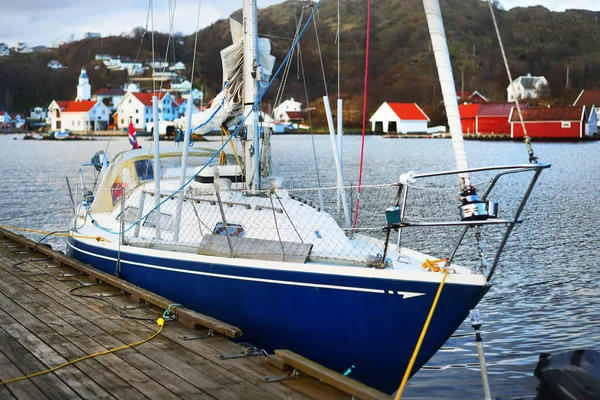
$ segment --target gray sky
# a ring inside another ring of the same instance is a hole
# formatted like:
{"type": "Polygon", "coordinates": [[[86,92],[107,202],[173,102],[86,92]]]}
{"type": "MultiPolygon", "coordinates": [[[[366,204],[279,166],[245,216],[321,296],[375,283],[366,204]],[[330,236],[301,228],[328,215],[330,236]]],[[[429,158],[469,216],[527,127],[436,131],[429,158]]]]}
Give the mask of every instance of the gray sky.
{"type": "MultiPolygon", "coordinates": [[[[57,0],[51,1],[31,0],[3,1],[2,10],[2,22],[0,26],[0,41],[12,47],[19,42],[27,42],[30,46],[43,45],[49,46],[55,43],[66,42],[72,39],[77,40],[83,38],[85,32],[97,32],[103,36],[118,35],[131,32],[133,28],[146,25],[148,9],[148,0],[104,0],[100,1],[78,0],[57,0]]],[[[174,32],[189,34],[195,31],[198,8],[198,0],[154,0],[154,27],[156,31],[169,32],[168,3],[176,3],[174,32]]],[[[562,11],[568,8],[577,8],[600,11],[600,0],[500,0],[506,9],[516,6],[527,6],[541,4],[552,10],[562,11]]],[[[226,18],[231,12],[241,7],[241,0],[202,0],[201,4],[200,29],[220,19],[226,18]]],[[[259,9],[283,1],[281,0],[257,0],[259,9]]]]}

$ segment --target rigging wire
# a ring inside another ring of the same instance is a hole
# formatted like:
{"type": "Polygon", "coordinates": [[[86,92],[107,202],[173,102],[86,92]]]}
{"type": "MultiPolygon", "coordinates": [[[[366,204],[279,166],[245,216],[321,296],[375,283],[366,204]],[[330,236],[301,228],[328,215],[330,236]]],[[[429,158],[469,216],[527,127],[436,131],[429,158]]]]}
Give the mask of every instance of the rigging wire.
{"type": "Polygon", "coordinates": [[[317,20],[313,19],[313,23],[315,31],[315,34],[318,51],[320,62],[322,73],[324,85],[325,95],[328,96],[328,92],[326,78],[322,54],[317,27],[316,21],[317,20]]]}
{"type": "MultiPolygon", "coordinates": [[[[123,233],[127,232],[132,229],[162,205],[173,198],[176,194],[180,192],[193,181],[195,177],[199,175],[219,154],[224,148],[236,135],[239,130],[244,124],[246,120],[252,112],[257,110],[260,103],[268,90],[281,71],[288,59],[295,50],[301,37],[302,37],[323,0],[319,0],[316,4],[306,23],[301,31],[299,36],[293,43],[288,53],[275,73],[273,73],[269,82],[259,95],[252,107],[252,109],[238,124],[232,134],[223,144],[196,173],[192,176],[180,187],[167,196],[150,210],[148,213],[132,223],[129,227],[123,230],[123,233]]],[[[109,233],[116,234],[121,233],[100,226],[92,216],[88,205],[86,205],[86,211],[94,225],[101,230],[109,233]]]]}
{"type": "Polygon", "coordinates": [[[523,130],[524,140],[527,150],[529,156],[529,160],[532,164],[537,162],[537,157],[535,157],[533,149],[531,144],[531,140],[527,132],[522,113],[519,103],[518,98],[514,89],[514,84],[504,48],[491,0],[487,0],[488,3],[497,37],[500,47],[505,67],[509,81],[510,86],[513,91],[516,108],[518,113],[521,125],[523,130]]]}
{"type": "Polygon", "coordinates": [[[357,196],[355,210],[355,217],[353,223],[353,228],[356,228],[359,212],[361,188],[363,171],[364,157],[365,133],[366,124],[367,102],[368,76],[369,58],[370,36],[371,14],[371,0],[367,0],[367,19],[366,40],[365,63],[364,85],[363,92],[363,113],[362,118],[361,141],[361,147],[359,169],[357,196]]]}

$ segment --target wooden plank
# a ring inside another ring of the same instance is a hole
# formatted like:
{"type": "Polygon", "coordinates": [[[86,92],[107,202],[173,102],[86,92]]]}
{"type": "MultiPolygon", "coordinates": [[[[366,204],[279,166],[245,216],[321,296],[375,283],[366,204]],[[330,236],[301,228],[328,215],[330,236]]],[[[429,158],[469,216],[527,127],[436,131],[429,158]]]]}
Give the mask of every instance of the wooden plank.
{"type": "MultiPolygon", "coordinates": [[[[306,263],[310,255],[313,245],[309,243],[291,242],[259,239],[240,237],[230,237],[231,243],[234,253],[234,257],[260,260],[275,261],[284,261],[302,263],[306,263]]],[[[208,234],[203,237],[196,253],[200,254],[224,257],[230,257],[231,253],[227,236],[222,235],[208,234]]]]}
{"type": "MultiPolygon", "coordinates": [[[[204,389],[212,395],[217,392],[222,399],[236,399],[245,398],[244,392],[252,391],[247,388],[238,392],[213,380],[202,372],[192,370],[178,361],[176,365],[172,365],[173,361],[168,360],[161,350],[156,347],[161,338],[171,325],[169,323],[162,334],[151,342],[145,344],[136,349],[146,357],[145,363],[130,356],[120,355],[134,365],[159,364],[164,365],[173,373],[204,389]]],[[[122,319],[117,316],[107,319],[105,315],[98,314],[93,316],[85,315],[94,324],[85,330],[98,341],[106,346],[113,347],[123,344],[114,341],[120,339],[125,343],[136,341],[151,334],[154,328],[136,321],[122,319]],[[137,336],[131,337],[132,333],[136,331],[136,335],[143,335],[148,332],[146,336],[137,336]],[[124,329],[125,324],[129,326],[124,329]]],[[[50,296],[58,296],[56,300],[61,299],[64,305],[71,308],[73,312],[84,315],[80,310],[82,306],[77,303],[82,303],[89,307],[113,314],[115,312],[103,303],[75,297],[64,298],[63,290],[58,287],[69,287],[65,284],[48,278],[48,282],[38,282],[42,285],[48,284],[55,285],[56,289],[51,292],[44,290],[50,296]]],[[[170,357],[179,359],[186,353],[185,349],[179,348],[177,352],[172,352],[170,357]],[[176,357],[171,356],[175,353],[176,357]]],[[[268,398],[268,394],[261,390],[256,396],[247,398],[268,398]]],[[[81,321],[68,321],[78,328],[83,329],[83,324],[80,328],[81,321]]],[[[160,375],[151,377],[160,381],[160,375]]],[[[242,383],[247,384],[240,378],[236,379],[242,383]]],[[[196,394],[193,398],[199,398],[196,394]]],[[[228,341],[222,337],[221,340],[228,341]]],[[[191,367],[197,369],[195,365],[191,367]]],[[[156,373],[156,369],[151,371],[156,373]]],[[[167,383],[162,383],[167,387],[167,383]]]]}
{"type": "Polygon", "coordinates": [[[325,367],[288,350],[275,350],[275,355],[291,366],[320,380],[351,395],[359,398],[363,400],[377,400],[390,399],[390,396],[367,386],[357,381],[325,367]]]}
{"type": "MultiPolygon", "coordinates": [[[[0,399],[13,399],[17,398],[30,399],[47,399],[47,397],[34,385],[27,381],[18,381],[11,384],[0,386],[0,399]]],[[[21,375],[24,373],[20,370],[0,351],[0,379],[7,379],[7,377],[16,377],[21,375]]]]}
{"type": "MultiPolygon", "coordinates": [[[[180,377],[180,366],[173,368],[160,362],[155,362],[146,355],[150,355],[160,358],[170,357],[174,359],[173,354],[165,356],[150,342],[136,348],[135,352],[128,350],[114,353],[131,365],[143,371],[149,377],[144,380],[152,379],[168,390],[167,398],[179,395],[184,398],[214,398],[201,391],[201,387],[209,392],[218,390],[224,393],[224,388],[200,373],[197,373],[191,378],[187,382],[180,377]]],[[[142,330],[136,324],[136,329],[129,331],[117,326],[104,315],[84,309],[80,303],[90,303],[98,306],[111,313],[115,313],[109,306],[105,306],[92,300],[68,297],[56,290],[58,300],[62,300],[63,304],[72,306],[72,312],[70,316],[66,314],[61,316],[75,328],[86,332],[105,348],[113,348],[127,343],[136,342],[148,336],[155,331],[155,324],[150,330],[147,325],[142,330]],[[84,318],[79,318],[73,314],[84,316],[84,318]],[[147,330],[148,334],[144,335],[147,330]]],[[[48,278],[48,282],[65,286],[65,284],[48,278]]],[[[242,398],[239,394],[224,398],[242,398]]],[[[44,281],[38,283],[45,285],[44,281]]],[[[37,299],[41,303],[43,299],[37,299]]],[[[117,316],[111,318],[121,318],[117,316]]]]}
{"type": "MultiPolygon", "coordinates": [[[[140,299],[166,310],[173,302],[163,297],[129,283],[112,275],[105,273],[71,258],[59,252],[53,250],[45,246],[37,246],[37,243],[25,237],[0,228],[0,235],[11,239],[48,256],[52,258],[55,262],[70,266],[92,277],[116,287],[140,298],[140,299]]],[[[242,335],[242,331],[236,327],[200,313],[183,307],[178,307],[173,310],[176,315],[182,317],[182,321],[203,326],[232,338],[237,338],[242,335]]]]}

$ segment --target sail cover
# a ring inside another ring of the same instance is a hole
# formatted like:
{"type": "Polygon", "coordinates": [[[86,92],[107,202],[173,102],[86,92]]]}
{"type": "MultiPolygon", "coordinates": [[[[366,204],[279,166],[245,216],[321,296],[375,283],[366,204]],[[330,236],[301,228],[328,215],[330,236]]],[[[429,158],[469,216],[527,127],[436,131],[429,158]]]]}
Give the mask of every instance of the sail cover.
{"type": "MultiPolygon", "coordinates": [[[[203,134],[210,131],[219,130],[222,123],[233,119],[242,113],[244,101],[243,85],[243,30],[241,10],[230,16],[230,26],[233,44],[222,50],[221,54],[223,73],[223,85],[222,90],[212,101],[211,105],[202,112],[192,114],[192,133],[203,134]]],[[[271,53],[270,41],[265,38],[258,38],[258,50],[257,87],[258,93],[262,92],[269,82],[275,62],[275,58],[271,53]]],[[[187,116],[174,120],[176,127],[185,130],[187,126],[187,116]]]]}

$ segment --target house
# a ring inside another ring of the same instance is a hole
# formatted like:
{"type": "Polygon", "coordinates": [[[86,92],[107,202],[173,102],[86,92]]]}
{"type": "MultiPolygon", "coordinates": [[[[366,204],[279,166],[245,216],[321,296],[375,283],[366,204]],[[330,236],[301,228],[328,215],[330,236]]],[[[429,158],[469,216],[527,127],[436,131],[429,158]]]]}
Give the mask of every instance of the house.
{"type": "Polygon", "coordinates": [[[169,68],[175,71],[182,71],[186,69],[185,65],[181,62],[178,62],[169,68]]]}
{"type": "Polygon", "coordinates": [[[111,60],[111,56],[110,55],[102,54],[96,54],[95,56],[95,60],[98,61],[109,61],[111,60]]]}
{"type": "Polygon", "coordinates": [[[516,98],[520,100],[525,99],[533,99],[540,98],[544,92],[548,90],[548,83],[545,77],[541,76],[532,76],[529,72],[527,76],[521,76],[514,80],[507,88],[507,102],[513,102],[516,98]]]}
{"type": "Polygon", "coordinates": [[[93,38],[100,38],[101,36],[101,34],[100,33],[92,32],[86,32],[84,35],[84,39],[93,38]]]}
{"type": "Polygon", "coordinates": [[[0,111],[0,128],[4,128],[13,126],[14,122],[14,120],[13,122],[9,113],[4,111],[0,111]]]}
{"type": "MultiPolygon", "coordinates": [[[[187,113],[188,103],[188,99],[178,98],[180,99],[174,99],[174,103],[178,104],[177,105],[177,117],[181,115],[186,115],[187,113]]],[[[200,112],[200,110],[197,106],[192,103],[192,113],[194,114],[198,112],[200,112]]]]}
{"type": "Polygon", "coordinates": [[[10,56],[10,51],[8,45],[4,43],[0,43],[0,56],[10,56]]]}
{"type": "Polygon", "coordinates": [[[282,121],[285,113],[290,112],[302,112],[302,103],[295,101],[292,97],[282,102],[273,110],[273,114],[275,121],[282,121]]]}
{"type": "MultiPolygon", "coordinates": [[[[488,135],[509,135],[511,132],[511,125],[509,120],[514,104],[508,103],[486,103],[480,105],[477,111],[475,123],[475,131],[477,134],[488,135]]],[[[521,109],[527,108],[527,104],[520,104],[521,109]]]]}
{"type": "MultiPolygon", "coordinates": [[[[202,102],[203,100],[203,92],[195,88],[194,87],[191,91],[192,99],[193,97],[194,101],[198,101],[202,102]]],[[[187,90],[180,93],[181,97],[185,99],[190,97],[190,90],[187,90]]]]}
{"type": "Polygon", "coordinates": [[[51,60],[47,65],[48,68],[53,69],[64,69],[68,67],[63,66],[59,61],[55,60],[51,60]]]}
{"type": "Polygon", "coordinates": [[[117,113],[116,123],[119,129],[128,127],[130,118],[136,129],[145,130],[149,130],[153,123],[153,109],[152,98],[155,94],[159,100],[158,108],[159,120],[171,121],[178,116],[178,110],[179,106],[174,100],[169,92],[127,92],[116,106],[116,115],[117,113]]]}
{"type": "Polygon", "coordinates": [[[17,45],[17,47],[15,49],[16,52],[25,54],[27,53],[31,53],[34,51],[26,44],[28,43],[20,42],[17,45]]]}
{"type": "Polygon", "coordinates": [[[192,85],[190,81],[182,78],[176,77],[171,82],[171,91],[176,92],[183,92],[191,90],[192,85]]]}
{"type": "Polygon", "coordinates": [[[62,131],[67,130],[75,132],[84,132],[107,129],[110,116],[110,112],[106,106],[100,101],[89,100],[73,101],[59,101],[53,100],[48,108],[48,112],[50,121],[50,129],[53,131],[62,131]]]}
{"type": "MultiPolygon", "coordinates": [[[[522,110],[523,120],[529,137],[533,138],[563,140],[568,139],[579,139],[582,137],[584,128],[585,106],[562,106],[560,107],[553,107],[531,108],[522,110]]],[[[511,113],[510,124],[511,122],[511,137],[514,139],[523,138],[523,131],[519,116],[515,108],[511,113]]]]}
{"type": "Polygon", "coordinates": [[[41,107],[35,107],[30,109],[30,113],[29,118],[33,120],[44,120],[46,119],[48,115],[48,111],[45,109],[41,107]]]}
{"type": "Polygon", "coordinates": [[[427,123],[431,120],[416,103],[406,103],[384,102],[373,115],[370,119],[372,126],[372,131],[381,132],[395,132],[402,133],[427,132],[427,123]]]}
{"type": "Polygon", "coordinates": [[[120,88],[104,88],[97,91],[92,97],[93,100],[97,100],[101,101],[112,111],[116,110],[116,106],[122,99],[126,92],[120,88]]]}
{"type": "Polygon", "coordinates": [[[573,104],[575,106],[585,106],[586,110],[586,119],[588,122],[586,129],[585,134],[590,136],[596,134],[600,131],[600,90],[582,90],[573,104]],[[594,126],[594,121],[596,125],[594,126]]]}
{"type": "Polygon", "coordinates": [[[487,97],[486,97],[477,91],[475,91],[471,93],[467,92],[457,92],[457,95],[458,103],[470,103],[479,104],[488,102],[488,101],[487,97]]]}
{"type": "Polygon", "coordinates": [[[164,69],[169,67],[169,63],[165,61],[159,60],[151,61],[153,60],[150,60],[146,61],[146,63],[150,68],[159,69],[164,69]]]}
{"type": "Polygon", "coordinates": [[[462,130],[463,134],[473,134],[477,133],[476,126],[476,118],[478,110],[479,110],[480,104],[459,104],[459,113],[461,122],[462,130]]]}

